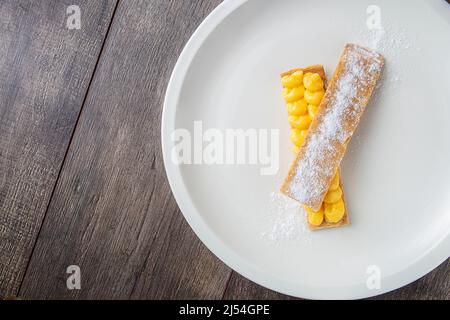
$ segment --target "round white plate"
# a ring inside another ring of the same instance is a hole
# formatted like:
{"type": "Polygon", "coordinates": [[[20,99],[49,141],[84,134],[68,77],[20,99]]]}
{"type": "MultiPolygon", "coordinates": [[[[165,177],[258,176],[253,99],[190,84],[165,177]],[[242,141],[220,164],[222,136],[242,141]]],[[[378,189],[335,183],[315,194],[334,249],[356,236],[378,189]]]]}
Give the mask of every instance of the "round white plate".
{"type": "Polygon", "coordinates": [[[219,6],[201,25],[187,44],[176,65],[167,91],[162,120],[162,146],[167,175],[176,200],[188,222],[205,245],[230,267],[256,283],[283,293],[303,298],[363,298],[383,293],[403,286],[419,278],[443,262],[450,254],[450,73],[450,6],[444,1],[377,1],[377,7],[369,7],[373,1],[229,0],[219,6]],[[302,211],[293,210],[292,203],[278,203],[284,199],[270,194],[277,191],[293,158],[286,112],[282,98],[279,73],[288,69],[319,63],[324,65],[329,76],[332,72],[347,41],[376,48],[385,55],[386,63],[380,86],[368,107],[352,140],[342,164],[343,178],[351,225],[344,228],[311,232],[305,230],[302,211]],[[170,154],[179,141],[172,141],[171,135],[176,129],[185,128],[194,137],[194,121],[202,121],[203,130],[214,128],[223,132],[227,129],[279,129],[279,171],[274,175],[260,175],[261,165],[246,164],[242,165],[174,164],[170,154]]]}

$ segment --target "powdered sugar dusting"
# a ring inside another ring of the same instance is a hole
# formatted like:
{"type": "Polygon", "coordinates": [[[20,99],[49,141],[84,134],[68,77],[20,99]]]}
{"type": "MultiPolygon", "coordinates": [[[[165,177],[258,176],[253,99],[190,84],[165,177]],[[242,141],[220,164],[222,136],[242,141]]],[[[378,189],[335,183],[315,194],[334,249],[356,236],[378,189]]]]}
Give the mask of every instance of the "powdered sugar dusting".
{"type": "Polygon", "coordinates": [[[270,223],[266,230],[263,231],[262,235],[263,239],[267,240],[272,243],[277,243],[281,241],[295,241],[310,242],[310,232],[307,227],[306,218],[306,214],[301,205],[297,202],[278,192],[274,192],[270,194],[269,211],[269,217],[270,223]]]}
{"type": "Polygon", "coordinates": [[[367,103],[365,92],[374,86],[379,76],[383,63],[383,58],[377,53],[355,45],[350,45],[344,50],[342,62],[342,76],[336,81],[330,83],[324,99],[329,102],[324,113],[315,118],[311,126],[313,134],[309,134],[306,139],[301,152],[302,156],[297,165],[294,176],[289,187],[289,192],[291,196],[303,204],[316,208],[320,207],[324,195],[328,189],[329,183],[343,156],[347,142],[351,136],[367,103]]]}
{"type": "Polygon", "coordinates": [[[415,46],[417,36],[409,35],[407,29],[392,24],[388,21],[383,21],[382,26],[379,28],[370,29],[364,28],[353,35],[354,42],[361,44],[363,46],[376,51],[384,55],[391,68],[386,68],[383,75],[384,81],[388,88],[395,89],[400,81],[402,80],[402,75],[405,71],[400,68],[401,63],[399,63],[404,55],[415,51],[418,52],[422,49],[416,45],[415,46]]]}

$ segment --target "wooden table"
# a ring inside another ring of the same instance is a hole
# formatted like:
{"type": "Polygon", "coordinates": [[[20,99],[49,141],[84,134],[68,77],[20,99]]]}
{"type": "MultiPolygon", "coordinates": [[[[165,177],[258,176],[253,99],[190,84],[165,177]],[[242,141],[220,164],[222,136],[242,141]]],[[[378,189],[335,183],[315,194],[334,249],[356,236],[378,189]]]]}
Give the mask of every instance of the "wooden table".
{"type": "MultiPolygon", "coordinates": [[[[226,266],[207,250],[186,223],[171,193],[164,171],[160,142],[160,125],[163,98],[168,80],[177,58],[186,42],[200,22],[219,4],[220,0],[69,0],[1,0],[0,8],[0,296],[17,295],[25,299],[89,299],[93,298],[134,299],[186,298],[243,299],[287,299],[291,298],[261,287],[242,277],[226,266]],[[82,290],[67,290],[68,265],[79,265],[82,273],[82,290]],[[67,6],[77,4],[81,10],[81,30],[66,28],[67,6]]],[[[414,283],[378,298],[450,299],[450,264],[447,260],[440,267],[414,283]]]]}

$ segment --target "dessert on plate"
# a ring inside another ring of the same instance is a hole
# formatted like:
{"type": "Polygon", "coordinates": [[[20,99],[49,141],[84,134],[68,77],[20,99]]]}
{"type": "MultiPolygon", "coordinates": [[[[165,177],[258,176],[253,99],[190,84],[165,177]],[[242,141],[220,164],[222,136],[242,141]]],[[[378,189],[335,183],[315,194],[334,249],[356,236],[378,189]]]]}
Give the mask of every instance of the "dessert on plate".
{"type": "Polygon", "coordinates": [[[283,95],[288,105],[289,121],[292,127],[291,138],[297,148],[297,155],[281,188],[281,192],[304,205],[308,214],[308,221],[311,229],[320,229],[324,219],[326,223],[345,225],[348,221],[339,170],[340,163],[345,153],[348,143],[356,128],[380,76],[384,61],[383,56],[377,53],[354,44],[347,44],[325,92],[325,73],[320,65],[310,67],[306,69],[295,69],[282,74],[283,95]],[[305,115],[305,102],[308,116],[305,115]],[[327,220],[327,211],[329,215],[327,220]]]}
{"type": "MultiPolygon", "coordinates": [[[[283,88],[283,95],[286,101],[286,105],[288,114],[288,120],[291,126],[291,139],[294,144],[293,151],[297,153],[308,131],[312,120],[316,115],[326,87],[326,75],[322,65],[312,65],[312,66],[290,70],[281,74],[281,80],[283,88]]],[[[338,168],[322,205],[318,211],[314,211],[305,206],[308,217],[308,226],[311,230],[315,230],[343,226],[349,224],[348,214],[347,213],[340,174],[340,170],[338,168]]]]}

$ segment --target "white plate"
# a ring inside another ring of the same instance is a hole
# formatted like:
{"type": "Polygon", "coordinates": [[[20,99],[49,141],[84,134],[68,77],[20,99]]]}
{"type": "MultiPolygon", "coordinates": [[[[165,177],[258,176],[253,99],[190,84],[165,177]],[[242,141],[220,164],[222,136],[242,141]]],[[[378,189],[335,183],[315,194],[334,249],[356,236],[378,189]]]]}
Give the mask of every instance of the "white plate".
{"type": "Polygon", "coordinates": [[[289,295],[308,298],[363,298],[396,289],[421,277],[450,256],[450,73],[450,6],[443,1],[378,1],[383,31],[376,48],[386,56],[386,65],[378,92],[370,104],[343,160],[343,177],[351,222],[349,227],[310,233],[299,222],[303,217],[298,213],[277,211],[270,199],[270,194],[278,189],[292,159],[287,117],[281,95],[279,73],[288,69],[318,63],[324,64],[330,76],[346,42],[355,42],[368,46],[374,45],[374,31],[368,31],[366,21],[375,11],[365,12],[372,1],[229,0],[220,5],[200,26],[184,49],[173,72],[167,92],[162,120],[162,146],[167,175],[177,202],[188,222],[205,245],[230,267],[258,284],[289,295]],[[175,128],[192,129],[194,120],[202,120],[204,128],[271,128],[280,130],[280,169],[276,175],[260,175],[260,167],[253,165],[177,165],[171,161],[171,151],[175,144],[170,137],[175,128]],[[273,232],[273,228],[282,228],[285,222],[286,234],[273,232]]]}

